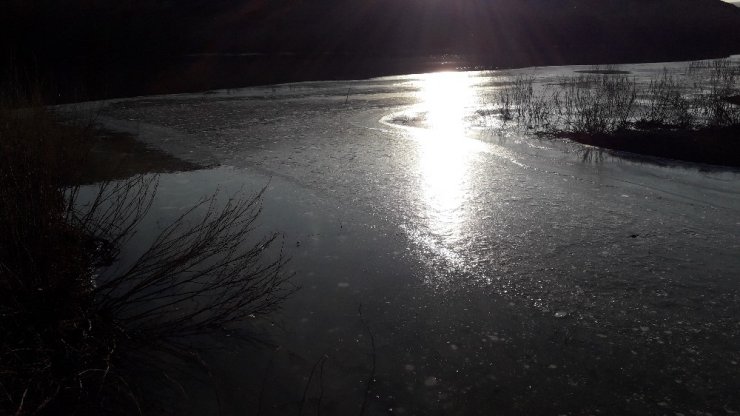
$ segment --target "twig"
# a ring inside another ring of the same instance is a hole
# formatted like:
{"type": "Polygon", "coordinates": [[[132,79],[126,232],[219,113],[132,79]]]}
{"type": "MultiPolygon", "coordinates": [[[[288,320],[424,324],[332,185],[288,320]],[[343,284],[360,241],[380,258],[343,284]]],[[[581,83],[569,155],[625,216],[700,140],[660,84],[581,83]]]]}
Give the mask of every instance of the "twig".
{"type": "Polygon", "coordinates": [[[26,397],[28,393],[29,389],[29,387],[27,387],[24,391],[23,395],[22,395],[20,403],[15,414],[15,416],[20,416],[22,413],[26,397]]]}
{"type": "Polygon", "coordinates": [[[305,386],[302,399],[300,403],[299,416],[302,415],[303,410],[306,400],[309,388],[315,372],[317,368],[320,364],[323,369],[323,362],[329,357],[325,354],[317,360],[313,366],[308,379],[305,386]]]}
{"type": "Polygon", "coordinates": [[[262,380],[260,389],[260,393],[258,397],[257,416],[261,415],[263,404],[264,395],[266,388],[268,375],[270,374],[277,352],[281,349],[278,347],[274,352],[269,362],[262,380]]]}
{"type": "Polygon", "coordinates": [[[320,391],[317,403],[317,416],[321,416],[321,405],[324,393],[323,384],[324,365],[326,361],[327,356],[325,355],[323,360],[322,361],[320,366],[319,381],[319,387],[320,391]]]}
{"type": "Polygon", "coordinates": [[[366,388],[359,416],[363,416],[366,410],[368,399],[370,395],[370,391],[375,378],[376,366],[376,349],[374,337],[373,333],[367,322],[364,318],[362,311],[362,304],[360,304],[358,308],[358,312],[361,322],[369,335],[371,343],[371,353],[372,363],[371,372],[366,383],[366,388]]]}

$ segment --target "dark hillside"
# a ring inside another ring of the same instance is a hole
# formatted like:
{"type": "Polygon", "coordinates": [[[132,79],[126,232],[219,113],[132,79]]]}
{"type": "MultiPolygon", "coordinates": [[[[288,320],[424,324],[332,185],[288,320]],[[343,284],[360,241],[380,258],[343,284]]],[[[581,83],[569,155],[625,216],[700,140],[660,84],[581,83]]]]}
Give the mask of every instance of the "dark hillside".
{"type": "Polygon", "coordinates": [[[315,78],[348,78],[429,69],[416,61],[432,55],[452,54],[461,65],[493,67],[575,63],[598,63],[677,60],[726,56],[740,51],[740,9],[719,0],[276,0],[202,0],[118,1],[0,0],[0,48],[3,60],[12,57],[24,67],[34,66],[51,85],[65,85],[64,100],[70,98],[70,86],[86,86],[89,94],[100,96],[196,89],[315,78]]]}
{"type": "Polygon", "coordinates": [[[279,50],[300,53],[321,53],[400,55],[443,53],[474,54],[504,60],[503,52],[533,59],[558,59],[570,61],[613,52],[616,47],[621,55],[628,59],[639,59],[659,54],[682,56],[704,55],[737,50],[740,35],[736,29],[740,23],[740,11],[718,0],[604,0],[596,2],[584,0],[373,0],[362,2],[327,0],[273,2],[254,16],[225,14],[218,19],[236,32],[214,32],[213,45],[224,49],[272,52],[279,50]]]}

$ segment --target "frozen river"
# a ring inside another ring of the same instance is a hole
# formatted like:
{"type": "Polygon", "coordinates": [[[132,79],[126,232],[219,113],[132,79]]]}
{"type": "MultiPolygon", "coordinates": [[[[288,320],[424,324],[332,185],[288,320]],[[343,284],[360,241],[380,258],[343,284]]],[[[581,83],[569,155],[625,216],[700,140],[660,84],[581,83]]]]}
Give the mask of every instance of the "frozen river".
{"type": "MultiPolygon", "coordinates": [[[[198,94],[146,97],[96,103],[99,121],[108,128],[134,133],[145,143],[210,169],[163,175],[154,214],[164,219],[217,188],[258,190],[269,182],[260,231],[281,231],[299,289],[268,324],[261,323],[269,346],[230,345],[209,354],[215,382],[192,386],[194,401],[182,403],[194,415],[214,413],[217,394],[224,414],[552,414],[612,414],[721,415],[740,411],[740,172],[602,153],[572,143],[531,137],[488,116],[490,94],[519,74],[536,76],[538,85],[554,83],[580,66],[503,71],[422,74],[357,81],[299,83],[198,94]]],[[[659,75],[664,66],[680,72],[686,64],[623,65],[622,69],[641,79],[659,75]]]]}

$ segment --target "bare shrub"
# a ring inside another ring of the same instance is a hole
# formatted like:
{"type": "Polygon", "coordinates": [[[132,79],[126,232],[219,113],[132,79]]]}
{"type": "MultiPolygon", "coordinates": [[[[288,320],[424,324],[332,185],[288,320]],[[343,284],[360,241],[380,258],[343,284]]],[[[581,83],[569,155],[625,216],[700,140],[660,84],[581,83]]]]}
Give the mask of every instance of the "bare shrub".
{"type": "Polygon", "coordinates": [[[516,121],[523,128],[534,129],[542,133],[610,134],[622,130],[637,129],[677,129],[690,130],[706,128],[719,128],[740,124],[740,87],[740,66],[727,59],[708,62],[691,63],[686,70],[686,79],[665,70],[659,78],[642,83],[614,68],[596,68],[573,76],[563,77],[553,85],[538,89],[534,87],[535,79],[531,77],[518,77],[513,80],[512,85],[499,91],[495,99],[505,121],[516,121]]]}
{"type": "Polygon", "coordinates": [[[285,261],[281,248],[273,259],[267,261],[266,256],[279,237],[276,233],[253,242],[249,241],[260,212],[263,191],[251,197],[231,197],[220,207],[218,195],[207,198],[176,219],[160,233],[152,244],[134,264],[114,277],[101,282],[95,291],[99,310],[108,315],[117,317],[119,323],[145,342],[196,335],[222,328],[250,316],[261,315],[274,309],[289,291],[283,287],[289,277],[282,272],[285,261]],[[198,208],[206,208],[205,214],[197,215],[198,208]]]}
{"type": "Polygon", "coordinates": [[[625,127],[631,119],[637,98],[637,86],[634,80],[626,76],[604,75],[600,76],[586,75],[580,75],[564,81],[563,94],[556,97],[556,104],[565,128],[570,131],[596,133],[611,132],[625,127]]]}
{"type": "Polygon", "coordinates": [[[518,76],[513,80],[512,84],[503,88],[496,93],[494,97],[494,103],[499,110],[503,121],[505,122],[514,120],[528,128],[535,128],[549,125],[551,114],[552,116],[552,97],[544,93],[538,92],[534,89],[535,78],[532,76],[518,76]]]}
{"type": "Polygon", "coordinates": [[[690,64],[686,71],[687,75],[693,82],[697,92],[694,102],[694,112],[704,125],[718,127],[735,125],[740,124],[740,107],[732,100],[740,95],[740,65],[727,59],[698,62],[690,64]]]}
{"type": "Polygon", "coordinates": [[[638,117],[640,122],[644,125],[649,126],[662,127],[677,126],[683,128],[687,128],[693,125],[695,121],[694,109],[694,103],[687,95],[686,87],[674,77],[669,74],[666,69],[661,78],[655,80],[651,80],[649,84],[642,95],[644,104],[641,113],[638,117]]]}
{"type": "Polygon", "coordinates": [[[276,233],[257,239],[252,236],[261,208],[263,191],[251,196],[238,194],[223,201],[217,194],[205,199],[167,226],[138,260],[121,273],[113,273],[122,245],[127,242],[151,207],[158,186],[157,176],[136,176],[127,180],[98,184],[94,197],[83,201],[77,180],[95,130],[88,124],[61,124],[40,105],[22,108],[0,108],[0,251],[0,382],[0,407],[3,413],[22,415],[45,413],[86,414],[117,413],[128,414],[141,411],[126,363],[143,351],[163,351],[181,358],[193,355],[187,348],[188,337],[229,328],[246,318],[272,312],[291,291],[284,268],[286,261],[276,233]]]}
{"type": "Polygon", "coordinates": [[[728,60],[719,60],[713,62],[709,69],[709,79],[707,93],[700,95],[700,105],[702,110],[702,114],[710,125],[723,126],[736,124],[740,123],[740,106],[734,104],[727,100],[727,98],[738,94],[740,90],[737,85],[740,81],[740,66],[732,63],[728,60]]]}

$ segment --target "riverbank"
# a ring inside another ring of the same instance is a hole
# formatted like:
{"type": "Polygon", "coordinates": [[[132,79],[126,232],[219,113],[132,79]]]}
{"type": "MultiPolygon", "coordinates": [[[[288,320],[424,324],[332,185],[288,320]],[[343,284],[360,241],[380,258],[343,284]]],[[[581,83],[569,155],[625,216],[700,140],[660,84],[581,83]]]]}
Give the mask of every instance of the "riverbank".
{"type": "Polygon", "coordinates": [[[229,331],[233,325],[273,311],[293,289],[286,284],[290,274],[282,271],[286,261],[277,245],[278,234],[255,236],[253,225],[261,210],[262,191],[247,195],[236,191],[224,199],[217,192],[205,195],[165,223],[156,223],[151,240],[137,241],[138,255],[121,259],[156,198],[159,180],[157,173],[194,170],[200,167],[147,147],[130,136],[101,130],[85,116],[63,120],[37,101],[25,101],[9,108],[0,107],[0,222],[0,296],[0,413],[21,415],[72,414],[86,415],[148,413],[166,394],[164,386],[154,395],[138,382],[158,384],[178,383],[167,373],[176,362],[194,364],[190,347],[194,337],[229,331]]]}
{"type": "Polygon", "coordinates": [[[740,168],[740,126],[732,126],[707,128],[695,130],[687,129],[621,130],[610,133],[601,133],[593,134],[582,132],[566,132],[550,134],[546,136],[566,138],[582,144],[606,149],[695,163],[723,166],[736,168],[740,168]]]}
{"type": "Polygon", "coordinates": [[[544,74],[516,77],[492,94],[493,109],[478,112],[498,120],[501,127],[511,124],[515,129],[542,137],[566,138],[585,145],[683,161],[732,167],[740,167],[740,108],[738,92],[740,79],[740,64],[735,56],[730,59],[679,63],[650,75],[638,73],[640,66],[608,67],[596,67],[575,70],[555,77],[544,74]]]}
{"type": "Polygon", "coordinates": [[[79,183],[84,184],[125,179],[136,175],[158,173],[178,172],[195,170],[203,167],[194,163],[179,159],[159,149],[146,145],[132,135],[104,130],[99,130],[91,139],[92,145],[81,169],[79,183]]]}

